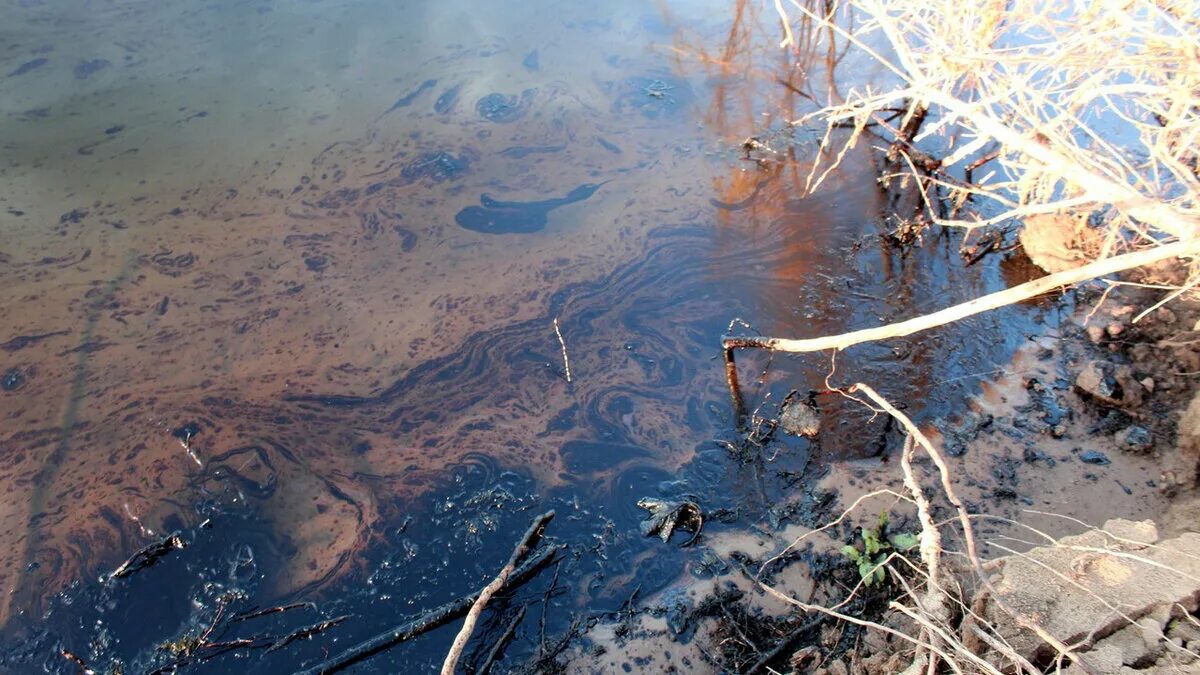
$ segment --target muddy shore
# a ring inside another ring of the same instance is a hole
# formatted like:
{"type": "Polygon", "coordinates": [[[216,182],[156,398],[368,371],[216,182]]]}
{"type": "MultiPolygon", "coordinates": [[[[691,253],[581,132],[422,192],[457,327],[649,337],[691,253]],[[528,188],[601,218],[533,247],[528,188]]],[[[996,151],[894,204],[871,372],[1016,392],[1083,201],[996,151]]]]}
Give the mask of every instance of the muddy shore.
{"type": "MultiPolygon", "coordinates": [[[[981,377],[980,389],[959,415],[927,425],[926,431],[950,459],[956,492],[979,518],[976,528],[986,558],[1000,563],[1056,539],[1108,525],[1114,533],[1121,522],[1144,520],[1159,541],[1194,532],[1200,496],[1196,489],[1200,452],[1197,424],[1199,353],[1193,341],[1200,303],[1179,303],[1130,321],[1158,299],[1156,294],[1127,289],[1108,294],[1083,289],[1056,299],[1064,318],[1055,327],[1032,333],[1004,371],[981,377]]],[[[797,608],[763,593],[759,581],[803,602],[842,607],[842,611],[902,629],[914,628],[886,606],[895,590],[864,588],[841,547],[861,540],[864,530],[878,531],[879,512],[889,513],[888,531],[913,531],[916,513],[891,495],[868,496],[881,489],[901,490],[894,442],[879,457],[831,463],[814,487],[791,494],[792,525],[762,522],[758,526],[707,536],[678,581],[653,596],[639,599],[626,615],[593,628],[590,643],[576,651],[572,666],[592,673],[634,669],[639,672],[763,672],[864,673],[894,673],[908,666],[911,644],[797,608]],[[865,496],[860,508],[831,530],[813,533],[865,496]],[[762,565],[802,537],[805,543],[768,569],[762,565]]],[[[1193,660],[1183,642],[1171,643],[1173,626],[1188,623],[1184,600],[1159,619],[1157,638],[1134,650],[1118,646],[1123,622],[1092,635],[1082,646],[1083,657],[1105,659],[1115,649],[1116,665],[1102,659],[1100,672],[1117,672],[1123,656],[1141,672],[1177,672],[1193,660]]],[[[1051,594],[1024,601],[1051,604],[1057,593],[1050,568],[1036,567],[1017,586],[1051,594]]],[[[1139,617],[1157,605],[1159,589],[1148,586],[1121,600],[1125,611],[1139,617]]],[[[1104,624],[1113,610],[1077,602],[1063,611],[1104,624]]],[[[1161,269],[1139,274],[1162,281],[1173,272],[1161,269]]],[[[823,410],[823,423],[837,425],[836,417],[823,410]]],[[[1183,567],[1176,577],[1186,586],[1188,572],[1183,567]]],[[[949,520],[952,512],[943,506],[937,516],[949,520]]]]}

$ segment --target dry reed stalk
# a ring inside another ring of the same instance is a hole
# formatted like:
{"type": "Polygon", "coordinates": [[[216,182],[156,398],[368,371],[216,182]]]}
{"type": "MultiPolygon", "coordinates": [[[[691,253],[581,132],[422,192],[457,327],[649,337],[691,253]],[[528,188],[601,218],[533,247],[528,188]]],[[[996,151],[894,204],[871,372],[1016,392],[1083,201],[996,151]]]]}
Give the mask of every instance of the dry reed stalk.
{"type": "MultiPolygon", "coordinates": [[[[1102,245],[1090,258],[1105,261],[1117,252],[1181,244],[1189,257],[1192,280],[1175,294],[1186,293],[1200,276],[1195,243],[1200,237],[1200,21],[1200,0],[1181,0],[1168,7],[1149,2],[1049,4],[1032,0],[933,0],[916,4],[905,0],[842,0],[835,14],[815,11],[799,0],[789,0],[803,29],[821,28],[884,67],[892,78],[890,85],[859,87],[829,98],[826,106],[792,124],[826,123],[825,134],[807,180],[808,190],[816,190],[872,125],[889,129],[884,112],[907,108],[888,155],[905,161],[919,186],[943,190],[956,207],[969,197],[991,204],[990,211],[962,217],[943,217],[922,189],[924,208],[931,223],[971,229],[1039,214],[1099,220],[1102,245]],[[933,173],[919,173],[909,157],[915,144],[935,134],[949,136],[950,148],[933,173]],[[973,183],[949,178],[948,169],[969,162],[973,172],[981,155],[995,159],[1000,169],[973,183]],[[929,110],[929,123],[914,138],[907,123],[929,110]],[[850,125],[850,134],[834,133],[850,125]]],[[[1118,258],[1132,268],[1167,258],[1118,258]]],[[[793,30],[787,30],[783,44],[789,46],[793,30]]],[[[782,4],[775,9],[787,21],[782,4]]]]}

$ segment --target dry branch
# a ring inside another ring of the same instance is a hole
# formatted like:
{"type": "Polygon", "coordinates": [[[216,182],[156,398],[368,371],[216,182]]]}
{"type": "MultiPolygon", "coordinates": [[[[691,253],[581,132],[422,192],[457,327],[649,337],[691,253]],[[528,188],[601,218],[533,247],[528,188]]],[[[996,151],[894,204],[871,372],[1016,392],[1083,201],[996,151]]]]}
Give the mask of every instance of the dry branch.
{"type": "MultiPolygon", "coordinates": [[[[431,610],[412,620],[381,633],[303,671],[296,675],[323,675],[336,672],[399,643],[416,637],[465,615],[474,604],[479,595],[477,591],[431,610]]],[[[528,558],[509,576],[504,588],[512,588],[530,580],[548,564],[565,547],[554,546],[544,548],[528,558]]]]}
{"type": "Polygon", "coordinates": [[[1124,254],[1089,263],[1084,266],[1051,274],[1022,284],[935,312],[892,324],[837,335],[806,339],[792,339],[755,336],[724,336],[721,343],[726,351],[727,373],[734,348],[759,348],[779,351],[801,353],[832,349],[841,350],[860,343],[905,336],[957,321],[983,312],[1007,306],[1062,288],[1116,273],[1166,260],[1187,257],[1200,257],[1200,241],[1174,243],[1124,254]]]}
{"type": "Polygon", "coordinates": [[[991,595],[993,600],[1000,609],[1010,616],[1022,627],[1033,632],[1062,655],[1071,659],[1080,670],[1090,675],[1093,671],[1072,649],[1039,625],[1031,618],[1015,610],[1006,603],[997,589],[993,586],[980,558],[970,516],[961,500],[953,489],[950,470],[942,454],[910,419],[870,387],[862,383],[857,383],[850,388],[849,393],[861,392],[895,418],[927,453],[937,467],[942,492],[955,508],[967,548],[966,554],[978,578],[991,595]]]}
{"type": "Polygon", "coordinates": [[[525,533],[506,564],[492,581],[480,591],[468,612],[463,625],[456,637],[446,657],[441,670],[441,675],[453,675],[455,668],[464,648],[472,633],[475,625],[484,608],[493,595],[503,588],[518,565],[538,543],[546,525],[556,514],[551,510],[536,518],[525,533]]]}

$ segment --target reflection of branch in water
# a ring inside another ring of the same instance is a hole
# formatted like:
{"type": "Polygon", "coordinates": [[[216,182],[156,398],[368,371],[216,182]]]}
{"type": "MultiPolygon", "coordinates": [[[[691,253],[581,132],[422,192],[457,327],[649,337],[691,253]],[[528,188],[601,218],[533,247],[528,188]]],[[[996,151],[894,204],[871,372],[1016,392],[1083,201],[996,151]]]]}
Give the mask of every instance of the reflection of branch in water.
{"type": "Polygon", "coordinates": [[[493,664],[513,638],[517,627],[523,619],[527,610],[527,606],[522,606],[511,620],[503,633],[489,652],[486,658],[482,664],[477,670],[478,675],[487,675],[493,664]]]}
{"type": "Polygon", "coordinates": [[[197,465],[199,467],[203,468],[203,465],[201,461],[192,449],[190,445],[190,439],[192,435],[189,431],[184,438],[179,440],[181,445],[185,450],[188,455],[197,465]]]}

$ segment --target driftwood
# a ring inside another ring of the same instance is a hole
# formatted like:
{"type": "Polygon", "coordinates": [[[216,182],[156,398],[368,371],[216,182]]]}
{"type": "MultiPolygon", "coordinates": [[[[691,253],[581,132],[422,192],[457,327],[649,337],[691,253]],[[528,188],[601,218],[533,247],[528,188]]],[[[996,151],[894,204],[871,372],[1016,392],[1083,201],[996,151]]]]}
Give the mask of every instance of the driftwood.
{"type": "MultiPolygon", "coordinates": [[[[296,675],[322,675],[339,671],[359,661],[374,655],[395,645],[433,630],[467,614],[479,596],[481,591],[476,591],[440,606],[413,620],[392,628],[313,666],[296,675]]],[[[534,553],[512,572],[502,590],[513,588],[530,580],[556,556],[566,546],[551,546],[534,553]]]]}
{"type": "Polygon", "coordinates": [[[503,588],[519,563],[536,547],[547,524],[554,517],[555,513],[552,509],[536,518],[513,551],[507,563],[492,581],[480,591],[468,612],[463,625],[452,644],[442,666],[441,675],[453,675],[458,661],[480,615],[492,596],[503,588]]]}

